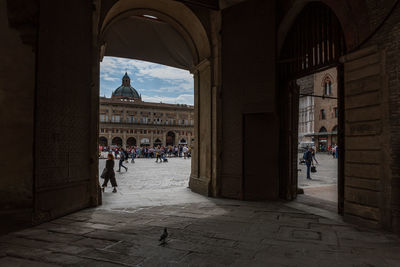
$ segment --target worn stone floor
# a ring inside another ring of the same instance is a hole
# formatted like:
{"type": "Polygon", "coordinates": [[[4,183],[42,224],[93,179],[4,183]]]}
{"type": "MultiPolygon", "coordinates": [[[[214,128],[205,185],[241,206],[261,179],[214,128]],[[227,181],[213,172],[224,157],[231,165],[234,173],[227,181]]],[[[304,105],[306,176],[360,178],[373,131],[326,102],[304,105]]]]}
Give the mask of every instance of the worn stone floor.
{"type": "MultiPolygon", "coordinates": [[[[112,195],[110,188],[104,195],[104,205],[97,208],[83,210],[44,224],[0,237],[0,266],[336,266],[400,266],[400,239],[393,234],[364,229],[342,222],[339,216],[334,217],[303,208],[302,204],[294,202],[246,202],[233,200],[208,198],[191,192],[183,183],[175,183],[161,188],[151,185],[149,177],[147,188],[137,195],[138,200],[129,205],[129,200],[135,199],[135,194],[124,185],[131,184],[135,192],[135,179],[144,179],[140,166],[152,166],[156,172],[168,174],[168,170],[163,168],[184,168],[184,161],[175,160],[170,161],[171,165],[154,165],[149,161],[145,161],[129,168],[127,173],[119,175],[119,192],[112,195]],[[160,245],[159,238],[165,227],[169,231],[169,236],[165,245],[160,245]]],[[[180,179],[181,171],[176,174],[158,176],[158,183],[165,184],[159,179],[180,179]]],[[[145,175],[154,176],[153,172],[148,171],[145,175]]]]}

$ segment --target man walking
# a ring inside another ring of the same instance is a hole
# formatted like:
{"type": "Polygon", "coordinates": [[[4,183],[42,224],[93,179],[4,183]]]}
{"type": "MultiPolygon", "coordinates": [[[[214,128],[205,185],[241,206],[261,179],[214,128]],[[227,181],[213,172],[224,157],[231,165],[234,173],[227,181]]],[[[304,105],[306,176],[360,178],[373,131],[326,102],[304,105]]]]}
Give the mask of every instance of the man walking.
{"type": "Polygon", "coordinates": [[[307,152],[304,153],[303,157],[305,161],[307,168],[307,179],[311,180],[310,174],[312,162],[313,160],[312,150],[313,151],[311,147],[309,148],[308,148],[307,152]]]}
{"type": "Polygon", "coordinates": [[[116,172],[120,172],[121,171],[121,167],[125,168],[126,172],[128,168],[127,167],[123,165],[123,163],[125,160],[126,155],[124,150],[122,147],[120,153],[119,166],[119,170],[116,172]]]}

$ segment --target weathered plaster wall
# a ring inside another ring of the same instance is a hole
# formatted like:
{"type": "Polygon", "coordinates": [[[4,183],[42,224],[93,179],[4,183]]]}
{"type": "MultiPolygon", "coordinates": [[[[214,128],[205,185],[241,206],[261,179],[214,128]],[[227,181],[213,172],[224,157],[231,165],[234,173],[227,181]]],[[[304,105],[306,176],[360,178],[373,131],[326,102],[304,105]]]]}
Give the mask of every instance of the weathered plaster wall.
{"type": "MultiPolygon", "coordinates": [[[[222,137],[221,152],[222,156],[221,181],[221,196],[235,198],[243,197],[242,187],[246,178],[243,177],[244,169],[243,163],[246,156],[256,160],[260,157],[254,155],[246,155],[243,150],[243,138],[244,132],[243,119],[245,115],[259,113],[268,113],[270,118],[276,115],[275,64],[275,4],[271,2],[251,0],[226,9],[222,12],[222,92],[221,96],[222,110],[222,137]]],[[[275,161],[263,160],[260,166],[259,180],[271,181],[277,180],[277,166],[275,161]],[[264,173],[261,169],[268,169],[268,174],[264,173]]],[[[270,138],[270,132],[257,131],[257,129],[252,129],[257,133],[260,143],[267,142],[272,145],[267,153],[278,154],[274,149],[274,144],[278,144],[277,135],[275,140],[270,138]]],[[[268,128],[272,131],[277,127],[272,120],[268,128]]],[[[264,118],[262,115],[256,118],[264,118]]],[[[272,199],[276,196],[268,196],[272,199]]]]}

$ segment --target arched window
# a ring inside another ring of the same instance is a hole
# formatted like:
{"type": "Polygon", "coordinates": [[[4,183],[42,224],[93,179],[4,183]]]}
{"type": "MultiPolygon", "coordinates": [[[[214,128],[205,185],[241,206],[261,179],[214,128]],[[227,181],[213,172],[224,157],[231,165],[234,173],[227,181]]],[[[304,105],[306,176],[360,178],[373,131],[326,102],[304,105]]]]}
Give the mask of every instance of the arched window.
{"type": "Polygon", "coordinates": [[[332,81],[330,77],[328,76],[327,75],[324,79],[324,83],[323,81],[324,87],[324,95],[328,96],[332,95],[332,81]]]}

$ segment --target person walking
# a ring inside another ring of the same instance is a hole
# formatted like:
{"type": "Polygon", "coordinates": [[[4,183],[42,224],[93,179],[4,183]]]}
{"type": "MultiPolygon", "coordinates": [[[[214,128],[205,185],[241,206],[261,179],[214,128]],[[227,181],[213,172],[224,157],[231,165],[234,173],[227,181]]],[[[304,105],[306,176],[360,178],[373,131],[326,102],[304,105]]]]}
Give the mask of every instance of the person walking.
{"type": "Polygon", "coordinates": [[[336,158],[336,150],[337,148],[336,143],[332,148],[332,152],[333,158],[336,158]]]}
{"type": "Polygon", "coordinates": [[[188,155],[188,148],[186,144],[183,148],[184,159],[186,159],[188,155]]]}
{"type": "Polygon", "coordinates": [[[136,154],[135,151],[135,147],[134,147],[132,148],[131,149],[131,163],[135,163],[136,154]]]}
{"type": "Polygon", "coordinates": [[[102,185],[102,191],[104,192],[107,186],[109,180],[114,188],[112,192],[115,193],[117,192],[117,188],[116,190],[117,185],[115,176],[114,167],[115,163],[114,161],[114,157],[112,153],[109,153],[107,157],[106,165],[101,176],[103,179],[104,177],[104,181],[102,185]]]}
{"type": "Polygon", "coordinates": [[[312,153],[313,149],[311,148],[312,147],[308,148],[307,152],[305,152],[303,157],[305,161],[307,168],[307,179],[311,180],[310,171],[311,173],[311,166],[313,161],[313,157],[312,153]]]}
{"type": "Polygon", "coordinates": [[[121,167],[125,168],[125,169],[127,173],[128,168],[127,167],[123,165],[123,163],[125,160],[125,153],[123,148],[121,148],[120,155],[119,164],[119,168],[117,172],[120,172],[121,171],[121,167]]]}
{"type": "Polygon", "coordinates": [[[161,155],[161,151],[159,146],[157,146],[155,150],[156,162],[155,160],[156,164],[160,159],[160,163],[162,162],[161,155]]]}

